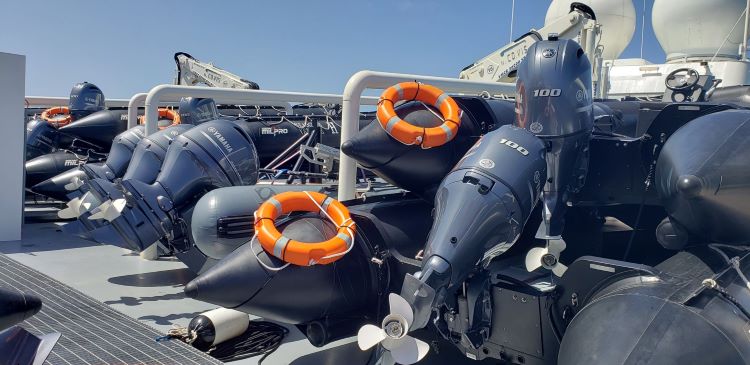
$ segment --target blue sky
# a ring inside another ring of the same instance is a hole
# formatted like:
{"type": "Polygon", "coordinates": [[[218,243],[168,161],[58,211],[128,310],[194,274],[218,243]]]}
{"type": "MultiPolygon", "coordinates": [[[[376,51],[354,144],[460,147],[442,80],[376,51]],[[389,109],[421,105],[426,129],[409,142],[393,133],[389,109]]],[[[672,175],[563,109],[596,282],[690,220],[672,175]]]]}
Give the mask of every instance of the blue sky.
{"type": "MultiPolygon", "coordinates": [[[[27,55],[27,95],[65,96],[74,83],[85,80],[99,85],[108,98],[127,98],[161,83],[173,83],[174,72],[173,53],[183,51],[258,83],[264,89],[340,93],[350,75],[362,69],[455,77],[462,68],[509,42],[510,0],[481,0],[469,1],[427,0],[233,1],[124,0],[120,1],[72,0],[5,0],[0,6],[0,51],[27,55]]],[[[533,28],[542,28],[549,0],[517,0],[513,35],[518,36],[533,28]]],[[[649,15],[653,0],[648,0],[646,24],[645,59],[661,62],[665,57],[652,33],[649,15]]],[[[642,0],[635,0],[639,23],[632,43],[621,57],[638,57],[640,53],[640,17],[642,0]]]]}

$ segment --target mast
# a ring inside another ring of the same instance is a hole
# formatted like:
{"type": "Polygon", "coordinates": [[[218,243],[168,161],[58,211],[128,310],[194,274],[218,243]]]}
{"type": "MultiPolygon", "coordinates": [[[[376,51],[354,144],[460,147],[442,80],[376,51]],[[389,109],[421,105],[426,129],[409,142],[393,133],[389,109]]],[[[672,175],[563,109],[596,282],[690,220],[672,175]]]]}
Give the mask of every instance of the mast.
{"type": "Polygon", "coordinates": [[[741,47],[740,54],[740,60],[745,60],[746,58],[748,42],[748,34],[750,22],[749,23],[750,17],[750,0],[747,0],[746,3],[745,15],[744,34],[741,47]]]}

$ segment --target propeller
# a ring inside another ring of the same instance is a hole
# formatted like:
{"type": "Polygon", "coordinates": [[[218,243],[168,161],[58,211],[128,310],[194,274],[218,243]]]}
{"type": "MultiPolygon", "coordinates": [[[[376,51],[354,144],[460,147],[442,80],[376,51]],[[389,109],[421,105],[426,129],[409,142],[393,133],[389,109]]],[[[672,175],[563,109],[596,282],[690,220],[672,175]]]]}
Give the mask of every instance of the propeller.
{"type": "Polygon", "coordinates": [[[547,240],[547,246],[543,248],[539,247],[532,248],[528,253],[525,259],[525,264],[527,271],[531,272],[541,267],[552,271],[556,276],[561,277],[567,269],[566,265],[562,264],[559,260],[560,254],[567,247],[563,239],[559,238],[557,239],[551,239],[547,240]]]}
{"type": "Polygon", "coordinates": [[[69,183],[64,185],[64,187],[67,191],[71,191],[78,190],[83,184],[84,186],[84,181],[79,177],[77,176],[73,178],[72,178],[70,182],[69,183]]]}
{"type": "Polygon", "coordinates": [[[389,300],[390,314],[384,318],[380,328],[374,325],[368,324],[360,328],[357,337],[359,347],[363,350],[367,350],[379,344],[389,352],[390,356],[394,362],[404,365],[414,364],[424,358],[429,350],[429,344],[423,341],[408,335],[409,328],[413,321],[414,315],[411,307],[405,299],[396,293],[390,293],[389,300]]]}
{"type": "Polygon", "coordinates": [[[107,200],[94,210],[92,215],[87,218],[90,220],[94,220],[103,219],[111,222],[113,220],[119,217],[124,209],[126,205],[126,199],[116,199],[115,201],[107,200]]]}
{"type": "Polygon", "coordinates": [[[67,207],[57,212],[59,217],[65,219],[72,218],[76,218],[85,212],[91,210],[93,206],[99,203],[98,199],[89,192],[79,197],[73,199],[66,203],[67,207]]]}

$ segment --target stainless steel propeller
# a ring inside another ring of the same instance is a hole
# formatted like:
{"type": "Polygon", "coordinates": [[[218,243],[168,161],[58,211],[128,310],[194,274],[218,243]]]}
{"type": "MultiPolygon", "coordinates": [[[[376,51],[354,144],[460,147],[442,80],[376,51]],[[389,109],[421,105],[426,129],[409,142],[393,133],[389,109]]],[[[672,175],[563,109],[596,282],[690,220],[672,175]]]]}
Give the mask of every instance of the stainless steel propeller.
{"type": "Polygon", "coordinates": [[[404,298],[392,292],[389,296],[389,301],[390,313],[383,320],[380,327],[374,325],[368,324],[360,328],[357,338],[360,349],[365,350],[369,349],[379,344],[387,351],[394,362],[404,365],[416,363],[425,357],[429,350],[429,344],[423,341],[408,335],[409,329],[413,321],[414,316],[412,308],[404,298]]]}

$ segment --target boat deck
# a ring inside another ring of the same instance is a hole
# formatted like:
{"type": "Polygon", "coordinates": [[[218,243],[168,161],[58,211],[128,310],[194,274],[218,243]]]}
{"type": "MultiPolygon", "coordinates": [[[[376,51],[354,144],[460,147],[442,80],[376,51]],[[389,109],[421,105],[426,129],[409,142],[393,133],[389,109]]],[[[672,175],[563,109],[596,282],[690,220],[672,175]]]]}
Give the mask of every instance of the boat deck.
{"type": "MultiPolygon", "coordinates": [[[[145,346],[154,342],[157,335],[166,333],[173,325],[186,326],[193,317],[217,306],[187,298],[183,292],[183,286],[196,276],[179,261],[168,258],[155,261],[144,260],[132,251],[109,245],[103,245],[63,233],[60,228],[61,223],[56,221],[56,209],[27,207],[22,241],[0,242],[0,252],[19,265],[6,271],[25,276],[23,270],[35,271],[71,288],[105,308],[110,307],[113,313],[120,313],[145,325],[140,331],[143,338],[137,339],[145,346]]],[[[315,348],[295,326],[286,326],[290,331],[279,349],[264,360],[263,364],[319,365],[324,364],[366,364],[368,354],[359,350],[354,337],[337,341],[321,348],[315,348]]],[[[466,359],[451,346],[442,347],[439,355],[431,354],[420,363],[425,365],[454,364],[466,359]]],[[[90,323],[110,318],[98,318],[92,308],[90,319],[79,318],[71,322],[86,321],[90,323]]],[[[232,364],[257,364],[260,356],[232,362],[232,364]]],[[[43,318],[32,317],[23,324],[33,332],[33,324],[43,318]]],[[[39,327],[37,332],[52,332],[47,328],[39,327]]],[[[53,303],[46,299],[43,305],[52,307],[53,303]]],[[[70,364],[87,364],[91,362],[74,361],[70,364]]],[[[134,361],[135,364],[156,362],[134,361]]],[[[176,360],[171,363],[190,363],[176,360]]],[[[0,285],[8,285],[1,280],[0,285]]],[[[110,362],[92,362],[98,364],[110,362]]]]}

